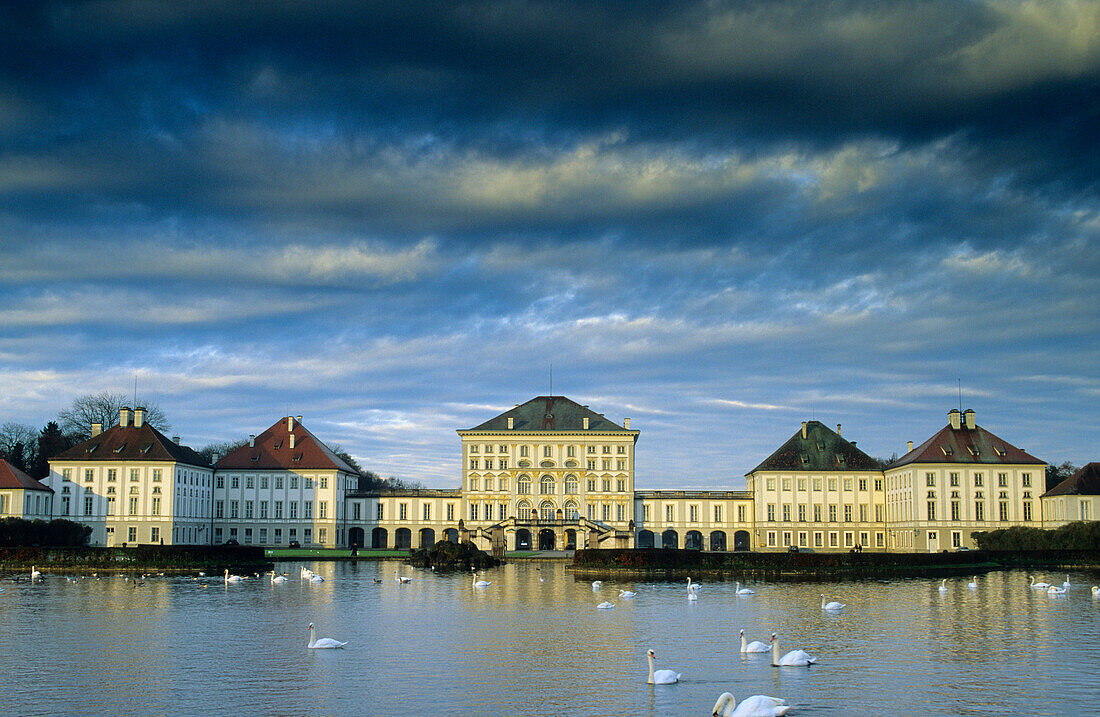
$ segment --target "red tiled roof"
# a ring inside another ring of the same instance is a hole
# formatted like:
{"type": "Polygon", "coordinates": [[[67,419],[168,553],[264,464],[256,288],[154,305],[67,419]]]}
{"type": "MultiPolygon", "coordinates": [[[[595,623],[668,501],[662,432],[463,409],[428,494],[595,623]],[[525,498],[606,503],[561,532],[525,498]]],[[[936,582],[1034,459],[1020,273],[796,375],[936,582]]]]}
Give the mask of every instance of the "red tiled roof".
{"type": "Polygon", "coordinates": [[[1029,464],[1043,465],[1043,461],[1014,446],[979,426],[972,429],[965,428],[953,429],[949,424],[919,446],[891,463],[887,469],[913,463],[998,464],[1002,465],[1029,464]]]}
{"type": "Polygon", "coordinates": [[[254,446],[244,445],[232,451],[217,461],[216,469],[231,469],[338,470],[358,476],[357,471],[336,455],[300,423],[294,420],[295,447],[290,449],[290,432],[288,423],[291,417],[284,417],[256,437],[254,446]]]}
{"type": "Polygon", "coordinates": [[[52,460],[131,461],[173,461],[200,467],[209,467],[210,463],[205,457],[188,447],[177,444],[147,423],[143,423],[142,427],[117,425],[49,459],[52,460]]]}
{"type": "Polygon", "coordinates": [[[53,492],[53,490],[36,480],[32,478],[17,468],[11,465],[5,459],[0,459],[0,488],[9,489],[17,489],[34,490],[48,492],[53,492]]]}
{"type": "Polygon", "coordinates": [[[1045,493],[1043,497],[1062,495],[1100,495],[1100,463],[1093,462],[1086,465],[1045,493]]]}

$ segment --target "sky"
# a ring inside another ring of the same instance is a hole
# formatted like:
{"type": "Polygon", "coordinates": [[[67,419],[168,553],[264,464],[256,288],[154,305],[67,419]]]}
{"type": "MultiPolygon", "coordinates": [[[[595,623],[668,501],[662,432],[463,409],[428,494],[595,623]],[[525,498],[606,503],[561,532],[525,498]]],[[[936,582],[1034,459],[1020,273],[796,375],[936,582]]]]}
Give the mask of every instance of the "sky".
{"type": "Polygon", "coordinates": [[[440,488],[461,484],[457,434],[540,394],[554,391],[639,430],[635,482],[638,488],[733,489],[808,419],[843,425],[843,436],[874,457],[888,457],[940,430],[951,408],[973,408],[981,426],[1050,463],[1100,461],[1100,198],[1100,4],[1086,0],[894,2],[405,2],[36,2],[0,4],[0,419],[40,427],[84,393],[137,391],[162,409],[184,443],[196,448],[260,432],[288,413],[377,473],[440,488]]]}

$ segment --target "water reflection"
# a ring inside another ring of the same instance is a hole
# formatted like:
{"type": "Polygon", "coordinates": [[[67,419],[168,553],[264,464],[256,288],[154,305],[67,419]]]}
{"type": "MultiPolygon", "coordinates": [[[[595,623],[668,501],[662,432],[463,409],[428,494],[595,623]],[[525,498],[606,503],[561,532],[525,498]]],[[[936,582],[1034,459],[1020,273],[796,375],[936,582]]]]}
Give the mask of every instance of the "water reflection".
{"type": "MultiPolygon", "coordinates": [[[[721,692],[780,695],[796,706],[791,714],[1083,714],[1093,710],[1093,677],[1077,666],[1097,664],[1100,602],[1088,591],[1097,574],[1070,574],[1075,587],[1061,597],[1030,588],[1022,572],[996,572],[977,576],[977,589],[968,589],[969,577],[949,580],[942,594],[937,580],[753,583],[754,596],[735,596],[733,583],[705,582],[693,603],[683,582],[606,581],[602,591],[572,576],[563,563],[516,563],[482,574],[493,585],[475,590],[469,574],[438,574],[392,562],[309,564],[326,582],[300,581],[298,563],[276,566],[291,579],[276,586],[265,576],[229,585],[219,578],[164,577],[132,582],[118,577],[70,581],[52,576],[40,583],[4,583],[0,599],[0,654],[17,666],[0,676],[0,714],[195,714],[231,706],[238,713],[280,715],[313,714],[706,715],[721,692]],[[801,648],[820,659],[812,668],[772,668],[769,654],[740,654],[740,628],[751,641],[779,633],[783,650],[801,648]],[[659,657],[658,667],[683,673],[679,685],[647,685],[645,651],[652,647],[659,657]],[[323,635],[350,642],[343,651],[307,651],[309,621],[323,635]],[[822,594],[847,605],[839,613],[820,610],[822,594]],[[632,600],[618,597],[620,587],[639,593],[632,600]],[[605,599],[616,604],[610,611],[594,607],[605,599]]],[[[1045,578],[1061,585],[1063,575],[1045,578]]]]}

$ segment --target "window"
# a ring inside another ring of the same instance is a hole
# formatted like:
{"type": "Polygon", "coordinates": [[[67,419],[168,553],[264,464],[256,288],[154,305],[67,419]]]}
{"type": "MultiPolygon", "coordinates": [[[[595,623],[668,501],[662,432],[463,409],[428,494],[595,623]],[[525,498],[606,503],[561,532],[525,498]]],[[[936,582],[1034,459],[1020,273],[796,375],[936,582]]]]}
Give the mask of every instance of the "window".
{"type": "Polygon", "coordinates": [[[576,477],[571,475],[567,475],[565,481],[565,494],[574,494],[578,493],[578,485],[576,477]]]}
{"type": "Polygon", "coordinates": [[[116,482],[117,476],[117,469],[107,469],[107,479],[106,477],[107,482],[116,482]]]}
{"type": "Polygon", "coordinates": [[[529,453],[529,448],[527,445],[524,445],[520,446],[520,456],[523,457],[528,457],[529,453]]]}
{"type": "Polygon", "coordinates": [[[160,516],[160,497],[154,496],[151,500],[151,514],[155,516],[160,516]]]}
{"type": "Polygon", "coordinates": [[[479,506],[475,503],[470,503],[470,520],[478,520],[479,506]]]}
{"type": "Polygon", "coordinates": [[[672,522],[674,519],[674,505],[665,505],[665,520],[668,522],[672,522]]]}
{"type": "Polygon", "coordinates": [[[1032,503],[1026,500],[1023,504],[1023,521],[1032,521],[1032,503]]]}
{"type": "Polygon", "coordinates": [[[1007,473],[998,473],[998,487],[1007,487],[1008,483],[1007,480],[1007,473]]]}
{"type": "Polygon", "coordinates": [[[957,548],[961,547],[962,543],[962,533],[959,531],[952,531],[951,535],[952,537],[952,547],[957,548]]]}
{"type": "Polygon", "coordinates": [[[502,470],[506,470],[508,467],[508,461],[506,458],[503,458],[499,459],[499,469],[502,470]]]}
{"type": "Polygon", "coordinates": [[[230,477],[230,485],[231,489],[239,489],[240,485],[239,480],[239,476],[234,475],[230,477]]]}
{"type": "Polygon", "coordinates": [[[927,501],[927,519],[931,521],[936,519],[936,513],[935,509],[936,505],[934,501],[927,501]]]}
{"type": "Polygon", "coordinates": [[[722,505],[714,505],[714,522],[718,523],[722,522],[722,505]]]}
{"type": "Polygon", "coordinates": [[[399,503],[399,520],[404,521],[408,519],[408,504],[404,502],[399,503]]]}
{"type": "Polygon", "coordinates": [[[224,476],[216,476],[215,483],[215,487],[218,489],[224,489],[224,476]]]}
{"type": "Polygon", "coordinates": [[[868,513],[866,504],[859,504],[859,522],[867,522],[867,513],[868,513]]]}
{"type": "Polygon", "coordinates": [[[843,506],[844,522],[851,522],[852,518],[852,506],[847,504],[843,506]]]}
{"type": "Polygon", "coordinates": [[[1005,501],[999,501],[999,521],[1008,521],[1008,503],[1005,501]]]}
{"type": "Polygon", "coordinates": [[[586,483],[587,483],[587,490],[590,492],[594,492],[596,489],[596,481],[593,479],[588,479],[586,483]]]}
{"type": "Polygon", "coordinates": [[[305,528],[303,531],[303,541],[308,544],[308,543],[312,543],[312,528],[305,528]]]}
{"type": "Polygon", "coordinates": [[[782,480],[782,488],[785,492],[791,490],[791,479],[788,477],[784,477],[782,480]]]}
{"type": "Polygon", "coordinates": [[[234,519],[239,517],[239,501],[233,499],[230,503],[230,518],[234,519]]]}
{"type": "Polygon", "coordinates": [[[318,519],[327,519],[327,501],[320,501],[318,509],[318,519]]]}
{"type": "Polygon", "coordinates": [[[768,477],[765,481],[766,486],[766,490],[771,491],[775,490],[775,477],[768,477]]]}
{"type": "Polygon", "coordinates": [[[767,522],[775,522],[775,504],[768,504],[766,508],[767,522]]]}
{"type": "Polygon", "coordinates": [[[544,450],[543,453],[544,457],[548,458],[552,457],[552,450],[551,446],[544,446],[544,450]]]}
{"type": "Polygon", "coordinates": [[[828,522],[837,522],[837,506],[834,504],[830,504],[828,507],[828,522]]]}
{"type": "Polygon", "coordinates": [[[834,491],[837,489],[837,485],[836,478],[828,478],[828,491],[834,491]]]}
{"type": "Polygon", "coordinates": [[[767,536],[767,545],[770,547],[775,547],[776,543],[776,531],[768,531],[767,536]]]}
{"type": "Polygon", "coordinates": [[[424,521],[431,521],[431,504],[425,503],[422,507],[422,517],[424,521]]]}
{"type": "Polygon", "coordinates": [[[935,487],[936,483],[935,477],[935,473],[928,472],[930,473],[926,473],[926,486],[931,487],[935,487]]]}
{"type": "Polygon", "coordinates": [[[92,515],[93,503],[93,496],[88,495],[84,499],[84,509],[83,513],[86,517],[92,515]]]}
{"type": "Polygon", "coordinates": [[[469,460],[469,470],[479,470],[480,467],[479,460],[475,458],[469,460]]]}
{"type": "Polygon", "coordinates": [[[738,519],[737,517],[738,522],[745,522],[745,505],[738,505],[737,507],[738,519]]]}
{"type": "Polygon", "coordinates": [[[1022,473],[1022,487],[1031,487],[1031,473],[1022,473]]]}
{"type": "Polygon", "coordinates": [[[689,522],[693,523],[698,522],[698,506],[694,504],[689,506],[689,522]]]}
{"type": "Polygon", "coordinates": [[[882,484],[883,482],[881,478],[876,478],[874,482],[874,490],[881,491],[883,488],[882,484]]]}
{"type": "Polygon", "coordinates": [[[608,445],[603,445],[602,448],[602,453],[605,454],[610,454],[611,452],[611,447],[608,445]]]}
{"type": "Polygon", "coordinates": [[[589,445],[586,452],[589,454],[595,454],[597,451],[596,446],[592,445],[589,445]]]}
{"type": "Polygon", "coordinates": [[[94,478],[94,474],[93,469],[85,469],[84,474],[84,480],[87,484],[87,482],[93,482],[94,478]]]}
{"type": "Polygon", "coordinates": [[[312,519],[312,511],[313,505],[312,501],[307,500],[303,502],[303,519],[310,520],[312,519]]]}
{"type": "Polygon", "coordinates": [[[782,520],[785,522],[789,522],[791,513],[790,512],[790,504],[784,504],[781,506],[782,512],[782,520]]]}
{"type": "Polygon", "coordinates": [[[475,491],[479,490],[479,479],[472,475],[469,479],[469,491],[475,491]]]}
{"type": "Polygon", "coordinates": [[[159,527],[151,527],[150,536],[151,542],[155,543],[159,541],[160,539],[159,527]]]}
{"type": "Polygon", "coordinates": [[[111,496],[107,496],[107,515],[112,515],[112,516],[116,514],[116,499],[111,496]]]}
{"type": "Polygon", "coordinates": [[[253,518],[254,502],[251,500],[247,500],[245,503],[245,518],[249,519],[253,518]]]}
{"type": "Polygon", "coordinates": [[[955,521],[960,520],[960,502],[956,500],[951,501],[951,520],[955,521]]]}
{"type": "Polygon", "coordinates": [[[626,470],[626,461],[622,459],[618,459],[616,462],[616,469],[621,471],[626,470]]]}
{"type": "Polygon", "coordinates": [[[554,482],[552,477],[548,475],[543,475],[540,480],[540,494],[554,494],[555,490],[554,482]]]}
{"type": "Polygon", "coordinates": [[[128,542],[137,542],[137,529],[134,525],[128,528],[128,542]]]}
{"type": "Polygon", "coordinates": [[[605,492],[610,492],[610,488],[611,484],[610,479],[605,478],[601,482],[602,490],[605,492]]]}
{"type": "Polygon", "coordinates": [[[378,503],[376,506],[376,520],[381,522],[384,518],[384,504],[378,503]]]}
{"type": "Polygon", "coordinates": [[[813,522],[821,522],[822,511],[820,505],[813,505],[813,522]]]}
{"type": "Polygon", "coordinates": [[[602,470],[611,470],[611,459],[602,459],[601,466],[602,464],[602,470]]]}
{"type": "Polygon", "coordinates": [[[282,544],[282,528],[274,528],[274,544],[282,544]]]}
{"type": "Polygon", "coordinates": [[[822,488],[822,482],[820,477],[816,477],[812,479],[812,486],[814,491],[820,491],[822,488]]]}
{"type": "Polygon", "coordinates": [[[799,522],[805,522],[806,518],[806,506],[803,504],[798,504],[798,518],[799,522]]]}
{"type": "Polygon", "coordinates": [[[289,480],[289,489],[295,490],[298,489],[298,483],[299,483],[297,475],[291,475],[288,480],[289,480]]]}
{"type": "Polygon", "coordinates": [[[981,500],[979,495],[979,502],[976,503],[974,507],[975,509],[975,520],[981,521],[985,520],[984,515],[984,504],[981,500]]]}
{"type": "Polygon", "coordinates": [[[323,545],[327,539],[327,532],[326,528],[318,528],[318,542],[323,545]]]}
{"type": "Polygon", "coordinates": [[[296,519],[298,511],[298,501],[291,501],[289,504],[289,519],[296,519]]]}
{"type": "Polygon", "coordinates": [[[161,469],[152,469],[152,482],[161,482],[162,477],[162,473],[161,469]]]}
{"type": "Polygon", "coordinates": [[[283,501],[274,501],[274,519],[282,519],[283,515],[283,501]]]}
{"type": "Polygon", "coordinates": [[[861,491],[865,491],[867,488],[867,482],[866,478],[858,478],[858,489],[861,491]]]}
{"type": "Polygon", "coordinates": [[[526,475],[520,475],[517,480],[517,493],[522,494],[531,494],[531,486],[530,477],[526,475]]]}
{"type": "Polygon", "coordinates": [[[129,497],[129,515],[138,515],[139,498],[135,496],[129,497]]]}
{"type": "Polygon", "coordinates": [[[974,487],[982,487],[984,478],[983,473],[974,473],[974,487]]]}
{"type": "Polygon", "coordinates": [[[601,517],[602,520],[606,521],[610,520],[610,505],[605,503],[600,507],[602,508],[601,517]]]}
{"type": "Polygon", "coordinates": [[[884,506],[881,504],[875,504],[875,522],[883,522],[883,512],[884,506]]]}
{"type": "Polygon", "coordinates": [[[845,491],[850,491],[852,488],[852,480],[849,478],[843,478],[843,487],[845,491]]]}
{"type": "Polygon", "coordinates": [[[479,445],[473,444],[469,446],[469,453],[474,454],[478,453],[479,451],[479,445]]]}
{"type": "Polygon", "coordinates": [[[72,468],[63,468],[62,471],[62,476],[64,481],[72,481],[72,468]]]}
{"type": "Polygon", "coordinates": [[[268,501],[260,501],[260,509],[259,518],[264,519],[268,519],[268,501]]]}

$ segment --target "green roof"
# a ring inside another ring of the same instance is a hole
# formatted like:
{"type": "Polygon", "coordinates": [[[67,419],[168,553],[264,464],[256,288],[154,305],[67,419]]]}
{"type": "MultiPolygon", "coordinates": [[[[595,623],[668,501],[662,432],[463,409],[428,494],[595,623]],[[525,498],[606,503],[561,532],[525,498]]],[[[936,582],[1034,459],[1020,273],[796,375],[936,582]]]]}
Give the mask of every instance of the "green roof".
{"type": "Polygon", "coordinates": [[[848,441],[818,421],[810,421],[806,424],[805,437],[801,428],[784,444],[748,474],[764,471],[877,471],[882,469],[878,462],[857,448],[854,443],[848,441]]]}
{"type": "Polygon", "coordinates": [[[560,432],[606,432],[610,431],[636,434],[637,432],[622,427],[590,409],[563,396],[538,396],[479,425],[464,431],[475,432],[502,431],[531,432],[535,431],[560,432]],[[583,418],[589,418],[588,428],[584,429],[583,418]],[[513,419],[512,428],[508,424],[508,418],[513,419]]]}

